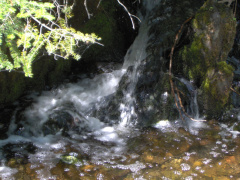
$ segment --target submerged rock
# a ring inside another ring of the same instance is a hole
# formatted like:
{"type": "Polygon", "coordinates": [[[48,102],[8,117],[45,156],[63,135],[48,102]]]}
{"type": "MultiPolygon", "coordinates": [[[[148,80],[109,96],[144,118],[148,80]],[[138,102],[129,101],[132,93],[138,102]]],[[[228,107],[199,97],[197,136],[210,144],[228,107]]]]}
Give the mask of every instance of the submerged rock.
{"type": "Polygon", "coordinates": [[[67,164],[73,164],[79,166],[80,166],[84,163],[77,157],[79,155],[76,153],[71,153],[68,155],[62,155],[61,157],[61,161],[67,164]]]}
{"type": "Polygon", "coordinates": [[[13,166],[15,167],[19,165],[20,164],[24,164],[28,163],[29,155],[35,153],[37,148],[33,143],[29,142],[19,142],[17,143],[10,143],[3,146],[2,149],[4,156],[8,161],[8,164],[13,167],[13,166]]]}
{"type": "Polygon", "coordinates": [[[42,128],[42,131],[44,135],[53,134],[55,134],[59,132],[63,131],[63,133],[68,131],[70,128],[74,126],[74,119],[69,113],[65,112],[58,112],[51,115],[49,120],[45,123],[44,124],[42,128]]]}

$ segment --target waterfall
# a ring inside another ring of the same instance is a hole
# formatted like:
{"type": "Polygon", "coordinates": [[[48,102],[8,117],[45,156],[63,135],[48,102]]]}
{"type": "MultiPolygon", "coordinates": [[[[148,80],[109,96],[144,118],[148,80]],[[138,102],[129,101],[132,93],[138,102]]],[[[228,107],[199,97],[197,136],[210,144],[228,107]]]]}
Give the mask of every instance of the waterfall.
{"type": "Polygon", "coordinates": [[[189,92],[190,96],[190,110],[193,118],[195,119],[199,119],[199,111],[197,99],[197,90],[191,82],[183,78],[179,78],[180,82],[182,82],[187,88],[189,92]]]}
{"type": "Polygon", "coordinates": [[[20,121],[14,115],[8,133],[9,136],[16,134],[26,137],[35,136],[39,136],[57,133],[58,131],[62,132],[72,130],[77,130],[77,132],[82,132],[86,130],[91,131],[103,127],[103,123],[96,117],[92,116],[93,107],[101,108],[102,104],[104,104],[103,98],[113,94],[117,90],[119,82],[124,74],[132,68],[132,70],[129,74],[130,83],[128,88],[124,93],[122,101],[118,110],[120,111],[120,126],[122,127],[130,124],[134,124],[137,122],[131,122],[132,119],[136,119],[136,115],[134,107],[135,99],[134,91],[139,77],[138,68],[142,60],[146,59],[147,55],[146,50],[149,37],[148,32],[151,25],[149,19],[153,8],[160,4],[160,0],[156,0],[152,1],[145,1],[143,2],[145,9],[145,15],[138,14],[142,21],[140,27],[138,35],[126,54],[122,68],[109,73],[105,73],[98,75],[92,79],[86,78],[81,80],[75,84],[67,83],[58,88],[53,91],[48,91],[42,92],[41,97],[37,94],[32,94],[26,97],[26,101],[34,100],[34,102],[31,106],[26,108],[22,113],[20,121]]]}
{"type": "MultiPolygon", "coordinates": [[[[120,110],[121,112],[120,119],[121,117],[120,126],[124,126],[129,125],[132,118],[135,119],[132,117],[136,116],[134,108],[134,104],[133,106],[135,100],[134,96],[134,92],[136,85],[138,77],[138,74],[137,69],[143,59],[145,59],[147,55],[145,50],[147,45],[148,39],[148,29],[147,22],[143,21],[139,30],[139,33],[131,47],[129,49],[125,57],[125,60],[123,65],[123,69],[127,69],[130,66],[134,67],[131,73],[129,78],[130,80],[130,86],[124,96],[125,96],[123,101],[120,105],[120,110]]],[[[133,125],[134,123],[135,122],[131,122],[133,125]]]]}
{"type": "Polygon", "coordinates": [[[137,123],[134,119],[137,119],[135,111],[134,106],[135,99],[134,92],[139,75],[137,70],[142,60],[144,60],[147,56],[146,50],[148,43],[149,37],[148,33],[150,26],[148,19],[153,8],[160,4],[161,0],[147,1],[143,1],[143,5],[146,9],[146,14],[144,18],[140,13],[139,16],[141,17],[142,21],[139,30],[138,35],[131,46],[128,50],[125,56],[124,60],[123,69],[126,69],[132,65],[133,69],[131,73],[129,78],[131,83],[129,88],[127,92],[125,92],[125,96],[123,101],[120,105],[120,109],[121,113],[120,118],[121,118],[120,125],[122,127],[127,126],[132,124],[133,125],[137,123]]]}

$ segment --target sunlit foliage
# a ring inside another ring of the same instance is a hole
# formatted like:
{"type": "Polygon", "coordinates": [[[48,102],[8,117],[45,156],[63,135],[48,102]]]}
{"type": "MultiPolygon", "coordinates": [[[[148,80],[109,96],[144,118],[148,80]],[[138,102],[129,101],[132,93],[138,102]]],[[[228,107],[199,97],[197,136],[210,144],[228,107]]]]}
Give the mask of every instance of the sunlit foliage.
{"type": "Polygon", "coordinates": [[[57,0],[51,2],[40,2],[28,0],[0,0],[0,47],[0,70],[8,71],[19,70],[24,72],[25,76],[32,77],[32,64],[40,52],[45,51],[50,55],[52,54],[56,57],[61,57],[65,59],[69,58],[70,56],[77,60],[81,57],[77,48],[98,42],[101,39],[94,34],[84,34],[68,26],[67,20],[72,16],[71,11],[71,6],[67,5],[60,5],[57,0]]]}

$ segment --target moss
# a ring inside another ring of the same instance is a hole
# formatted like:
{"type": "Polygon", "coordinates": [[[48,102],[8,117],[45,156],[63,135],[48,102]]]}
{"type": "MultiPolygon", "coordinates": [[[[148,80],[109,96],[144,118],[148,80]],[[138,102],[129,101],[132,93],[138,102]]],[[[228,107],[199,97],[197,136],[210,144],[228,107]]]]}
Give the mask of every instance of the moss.
{"type": "Polygon", "coordinates": [[[103,60],[108,58],[110,54],[113,54],[113,49],[116,48],[120,49],[124,47],[124,41],[123,34],[118,30],[117,23],[115,18],[116,14],[117,11],[116,6],[117,5],[115,1],[102,1],[100,7],[99,5],[99,9],[95,10],[92,17],[80,28],[82,32],[87,33],[94,33],[98,35],[103,40],[99,41],[105,46],[95,45],[93,45],[89,47],[87,51],[81,56],[85,59],[92,60],[98,59],[96,60],[103,60]]]}
{"type": "Polygon", "coordinates": [[[44,89],[47,84],[46,80],[48,72],[52,71],[53,68],[54,70],[55,62],[51,57],[47,56],[44,56],[41,58],[33,64],[33,78],[28,78],[27,80],[28,88],[30,89],[39,90],[44,89]]]}
{"type": "Polygon", "coordinates": [[[207,75],[203,83],[202,87],[204,91],[208,94],[211,94],[212,97],[217,100],[222,101],[223,106],[225,103],[226,105],[226,98],[224,97],[229,97],[224,94],[226,93],[220,93],[220,92],[217,87],[218,86],[217,83],[225,80],[230,77],[230,79],[233,75],[233,72],[234,68],[230,65],[229,65],[224,61],[217,63],[217,67],[215,68],[210,68],[207,73],[207,75]],[[221,74],[221,76],[217,75],[220,74],[221,74]]]}
{"type": "Polygon", "coordinates": [[[54,85],[62,81],[63,77],[70,72],[71,68],[71,62],[73,62],[69,59],[70,60],[59,59],[61,60],[56,61],[56,64],[54,69],[50,72],[49,71],[48,78],[48,84],[50,85],[54,85]]]}
{"type": "Polygon", "coordinates": [[[194,80],[195,82],[199,81],[202,82],[206,73],[206,71],[208,64],[205,58],[204,54],[202,54],[202,51],[208,51],[206,47],[204,47],[202,40],[204,38],[204,34],[202,34],[194,38],[192,44],[188,47],[184,47],[183,51],[181,51],[181,54],[184,65],[184,74],[187,75],[188,78],[194,80]]]}
{"type": "Polygon", "coordinates": [[[227,64],[227,63],[223,61],[218,63],[216,68],[212,68],[208,70],[207,75],[204,81],[202,86],[202,90],[204,91],[205,100],[206,100],[205,104],[206,108],[206,113],[209,119],[210,118],[219,118],[221,115],[229,100],[229,96],[231,83],[233,78],[233,70],[234,70],[232,66],[227,64]]]}
{"type": "Polygon", "coordinates": [[[209,25],[211,21],[211,14],[214,9],[212,6],[209,7],[206,2],[199,10],[196,14],[192,24],[193,26],[193,28],[198,29],[202,29],[207,27],[205,26],[203,25],[209,25]]]}
{"type": "MultiPolygon", "coordinates": [[[[114,38],[114,25],[115,27],[114,20],[113,21],[112,17],[109,17],[104,13],[99,13],[99,14],[90,20],[89,21],[85,26],[83,30],[85,32],[91,33],[93,32],[97,34],[102,38],[102,39],[101,43],[105,45],[105,46],[109,46],[113,40],[114,38]]],[[[104,47],[98,45],[94,45],[88,50],[87,54],[93,56],[99,55],[104,47]]]]}
{"type": "Polygon", "coordinates": [[[220,71],[227,75],[227,76],[232,75],[232,74],[234,70],[233,66],[232,66],[228,64],[224,61],[217,63],[217,67],[219,70],[220,71]]]}
{"type": "Polygon", "coordinates": [[[26,87],[24,74],[16,72],[9,73],[5,72],[1,73],[0,74],[0,104],[7,104],[14,101],[22,95],[26,87]]]}
{"type": "Polygon", "coordinates": [[[56,84],[57,83],[62,81],[64,75],[70,72],[71,62],[71,60],[59,60],[57,61],[50,57],[45,56],[33,64],[33,69],[34,77],[32,78],[26,78],[23,73],[15,72],[1,72],[0,75],[0,105],[6,105],[13,102],[21,96],[27,91],[31,90],[35,90],[39,91],[43,90],[46,86],[50,86],[50,87],[56,84]]]}
{"type": "Polygon", "coordinates": [[[209,118],[219,116],[223,112],[224,108],[228,102],[233,73],[233,68],[225,62],[233,44],[235,36],[236,27],[236,23],[233,18],[233,14],[230,8],[213,0],[207,0],[197,13],[192,23],[194,34],[189,45],[184,47],[179,54],[182,59],[183,65],[183,74],[187,77],[195,82],[196,84],[203,92],[200,99],[202,99],[203,109],[209,118]]]}

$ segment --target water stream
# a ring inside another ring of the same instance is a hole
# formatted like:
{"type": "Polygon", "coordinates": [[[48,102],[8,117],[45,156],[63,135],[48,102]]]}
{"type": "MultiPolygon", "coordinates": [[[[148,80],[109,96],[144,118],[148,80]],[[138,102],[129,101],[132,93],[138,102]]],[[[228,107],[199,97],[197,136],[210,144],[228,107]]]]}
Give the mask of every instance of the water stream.
{"type": "MultiPolygon", "coordinates": [[[[234,123],[222,124],[215,121],[203,122],[188,122],[187,126],[180,120],[171,121],[159,119],[159,122],[149,127],[136,127],[137,116],[133,105],[135,100],[134,93],[136,86],[136,81],[139,75],[137,69],[141,62],[147,55],[145,51],[147,46],[149,25],[144,19],[148,17],[148,13],[142,20],[142,24],[137,38],[126,54],[123,68],[98,75],[91,79],[79,77],[78,83],[65,83],[54,90],[31,94],[22,99],[30,105],[23,108],[17,107],[7,132],[7,138],[0,140],[0,179],[39,179],[43,180],[54,179],[97,179],[101,180],[120,179],[211,179],[237,179],[240,175],[240,141],[239,132],[233,129],[234,123]],[[119,105],[120,121],[104,122],[93,116],[95,110],[107,104],[109,98],[116,92],[119,82],[130,66],[132,66],[130,86],[124,95],[123,102],[119,105]]],[[[199,118],[195,89],[187,81],[181,80],[192,93],[191,102],[192,114],[199,118]]],[[[153,11],[151,10],[162,1],[144,1],[148,11],[153,11]]]]}

